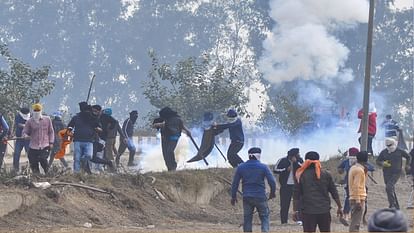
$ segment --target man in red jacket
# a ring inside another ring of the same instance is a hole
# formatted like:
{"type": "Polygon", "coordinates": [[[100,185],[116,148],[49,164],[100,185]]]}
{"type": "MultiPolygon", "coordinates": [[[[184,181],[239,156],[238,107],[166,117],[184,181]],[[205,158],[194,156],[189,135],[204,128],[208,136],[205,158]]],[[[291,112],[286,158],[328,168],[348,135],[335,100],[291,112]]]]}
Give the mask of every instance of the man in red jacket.
{"type": "MultiPolygon", "coordinates": [[[[375,138],[377,128],[376,126],[376,122],[377,116],[375,107],[371,104],[370,104],[368,116],[368,135],[367,152],[373,155],[372,143],[374,136],[375,138]]],[[[363,109],[360,109],[358,113],[358,118],[361,119],[363,118],[363,109]]],[[[361,121],[358,133],[361,133],[362,131],[362,121],[361,121]]],[[[359,142],[361,143],[361,137],[358,138],[359,142]]]]}

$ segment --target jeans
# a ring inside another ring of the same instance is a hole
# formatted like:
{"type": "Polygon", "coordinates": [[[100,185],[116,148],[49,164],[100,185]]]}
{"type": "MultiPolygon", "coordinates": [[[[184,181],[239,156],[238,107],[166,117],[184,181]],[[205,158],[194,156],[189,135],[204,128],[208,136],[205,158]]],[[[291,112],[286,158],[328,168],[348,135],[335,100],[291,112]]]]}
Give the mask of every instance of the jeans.
{"type": "Polygon", "coordinates": [[[29,150],[29,140],[17,139],[15,142],[14,148],[13,159],[13,167],[15,171],[19,171],[20,167],[20,160],[21,152],[23,149],[24,148],[27,154],[29,150]]]}
{"type": "Polygon", "coordinates": [[[343,210],[343,214],[349,214],[350,212],[349,194],[349,187],[347,186],[344,187],[345,192],[344,203],[343,210]]]}
{"type": "Polygon", "coordinates": [[[93,143],[91,142],[85,142],[75,141],[74,144],[74,159],[73,170],[75,173],[79,173],[81,168],[81,161],[85,164],[87,164],[92,157],[93,151],[93,143]]]}
{"type": "Polygon", "coordinates": [[[267,202],[267,200],[262,198],[247,197],[243,197],[243,204],[244,216],[243,231],[246,232],[252,232],[252,221],[254,209],[256,208],[258,212],[260,220],[261,220],[261,231],[264,232],[269,232],[269,210],[267,202]]]}

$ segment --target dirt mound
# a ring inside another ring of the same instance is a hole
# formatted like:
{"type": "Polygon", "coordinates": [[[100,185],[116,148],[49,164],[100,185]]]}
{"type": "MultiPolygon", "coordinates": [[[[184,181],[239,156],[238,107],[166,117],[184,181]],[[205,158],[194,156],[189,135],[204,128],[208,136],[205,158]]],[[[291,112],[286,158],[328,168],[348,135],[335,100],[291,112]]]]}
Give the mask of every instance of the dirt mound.
{"type": "MultiPolygon", "coordinates": [[[[90,176],[70,175],[62,175],[56,178],[44,177],[37,177],[18,179],[0,179],[0,189],[3,190],[0,195],[0,231],[9,232],[66,232],[144,232],[152,231],[198,232],[228,232],[241,231],[242,215],[242,202],[240,196],[238,204],[233,208],[230,204],[230,184],[234,169],[213,169],[203,170],[187,170],[172,172],[138,174],[94,175],[90,176]],[[44,190],[32,187],[33,182],[50,182],[52,186],[44,190]],[[85,188],[59,184],[54,182],[63,182],[97,188],[93,190],[85,188]]],[[[379,184],[368,183],[370,191],[368,201],[369,205],[368,216],[376,209],[386,207],[385,187],[382,181],[382,174],[379,170],[373,175],[379,184]]],[[[269,201],[271,225],[271,230],[281,232],[301,232],[302,228],[296,224],[280,225],[279,204],[279,195],[277,191],[277,199],[269,201]]],[[[404,211],[412,223],[413,213],[405,210],[405,203],[411,190],[406,179],[402,178],[397,185],[398,197],[404,211]]],[[[332,231],[348,232],[347,228],[340,224],[334,213],[337,208],[332,208],[332,231]]],[[[256,231],[260,229],[260,221],[256,215],[254,221],[256,231]]],[[[343,188],[338,185],[338,190],[343,198],[343,188]]],[[[328,163],[323,166],[333,171],[328,163]]]]}
{"type": "Polygon", "coordinates": [[[65,185],[53,185],[49,188],[43,190],[32,187],[27,181],[23,182],[16,181],[11,183],[3,184],[2,190],[8,190],[0,195],[0,229],[12,229],[20,231],[28,231],[34,228],[51,229],[61,228],[82,227],[90,224],[95,228],[108,228],[112,227],[139,228],[163,224],[176,221],[199,221],[219,223],[226,210],[215,209],[212,202],[218,203],[222,201],[227,203],[230,186],[224,180],[231,179],[231,170],[222,169],[218,170],[212,170],[184,171],[165,173],[151,173],[135,175],[79,176],[68,175],[57,178],[32,178],[32,182],[63,182],[79,184],[99,188],[109,193],[104,193],[82,188],[65,185]]]}

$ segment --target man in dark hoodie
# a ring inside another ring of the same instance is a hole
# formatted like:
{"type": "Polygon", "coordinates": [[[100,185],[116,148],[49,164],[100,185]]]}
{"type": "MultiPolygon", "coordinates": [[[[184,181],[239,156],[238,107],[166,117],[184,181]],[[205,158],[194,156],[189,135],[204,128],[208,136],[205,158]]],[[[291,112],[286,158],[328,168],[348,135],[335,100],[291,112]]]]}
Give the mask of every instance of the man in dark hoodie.
{"type": "Polygon", "coordinates": [[[13,167],[15,172],[18,172],[20,168],[20,161],[21,153],[24,147],[26,154],[27,154],[29,150],[29,140],[22,139],[22,132],[27,120],[30,119],[30,112],[29,108],[25,107],[24,107],[19,110],[15,117],[15,121],[14,126],[15,132],[16,140],[14,146],[13,163],[13,167]]]}
{"type": "Polygon", "coordinates": [[[288,151],[287,156],[280,159],[277,163],[274,168],[274,173],[279,175],[280,191],[280,208],[281,224],[287,224],[288,220],[289,210],[291,200],[293,192],[293,188],[295,183],[295,176],[296,170],[300,167],[304,160],[300,157],[298,148],[293,148],[288,151]]]}
{"type": "Polygon", "coordinates": [[[230,122],[225,124],[214,124],[214,129],[222,130],[229,129],[230,138],[231,142],[228,149],[227,154],[227,156],[228,160],[232,167],[236,167],[240,164],[244,162],[243,161],[238,154],[239,151],[243,148],[244,142],[244,135],[242,127],[242,123],[235,110],[231,109],[226,114],[230,122]]]}
{"type": "Polygon", "coordinates": [[[135,166],[134,162],[134,158],[136,151],[136,147],[133,140],[134,126],[138,117],[138,113],[135,109],[129,113],[130,117],[126,119],[123,123],[122,129],[123,135],[121,135],[119,148],[118,149],[118,154],[116,157],[116,165],[119,166],[121,156],[128,147],[129,153],[128,166],[135,166]]]}
{"type": "Polygon", "coordinates": [[[191,136],[191,132],[185,127],[183,122],[181,118],[177,113],[168,107],[165,107],[158,112],[160,117],[156,123],[153,123],[153,127],[161,130],[161,135],[162,151],[163,155],[168,171],[176,170],[177,166],[177,163],[175,159],[175,155],[174,151],[176,147],[182,131],[184,130],[187,135],[191,136]]]}
{"type": "Polygon", "coordinates": [[[92,157],[93,153],[93,143],[97,132],[102,131],[101,127],[99,123],[92,115],[92,107],[85,102],[79,103],[80,108],[80,112],[72,118],[67,127],[74,130],[74,162],[73,169],[74,173],[79,173],[83,168],[87,173],[91,173],[90,172],[89,162],[92,157]]]}

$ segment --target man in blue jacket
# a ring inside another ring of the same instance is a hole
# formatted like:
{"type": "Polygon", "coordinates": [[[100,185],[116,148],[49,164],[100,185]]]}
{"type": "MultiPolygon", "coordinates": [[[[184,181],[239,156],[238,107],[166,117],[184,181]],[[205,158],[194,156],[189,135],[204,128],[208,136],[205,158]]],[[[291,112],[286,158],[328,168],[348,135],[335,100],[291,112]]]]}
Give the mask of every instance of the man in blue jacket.
{"type": "Polygon", "coordinates": [[[236,111],[232,109],[230,109],[227,113],[227,117],[228,117],[230,122],[225,124],[214,124],[214,129],[222,130],[229,129],[229,131],[231,142],[227,152],[227,156],[229,163],[233,166],[231,167],[236,167],[241,163],[243,163],[243,161],[238,154],[239,151],[243,148],[244,142],[244,135],[242,127],[242,123],[240,118],[238,118],[236,111]]]}
{"type": "Polygon", "coordinates": [[[253,212],[255,208],[257,209],[261,223],[261,232],[269,232],[269,209],[265,192],[265,177],[271,189],[270,192],[269,199],[275,198],[276,182],[268,166],[260,162],[261,148],[254,147],[248,150],[249,157],[248,161],[239,165],[237,168],[233,179],[231,191],[231,204],[234,206],[237,201],[236,195],[238,190],[240,179],[242,181],[244,220],[243,228],[244,232],[252,232],[252,222],[253,212]]]}

